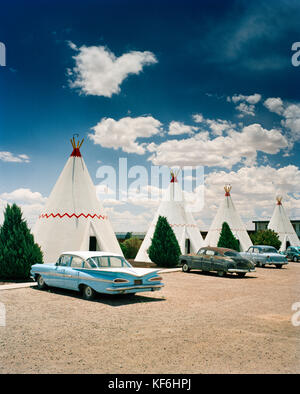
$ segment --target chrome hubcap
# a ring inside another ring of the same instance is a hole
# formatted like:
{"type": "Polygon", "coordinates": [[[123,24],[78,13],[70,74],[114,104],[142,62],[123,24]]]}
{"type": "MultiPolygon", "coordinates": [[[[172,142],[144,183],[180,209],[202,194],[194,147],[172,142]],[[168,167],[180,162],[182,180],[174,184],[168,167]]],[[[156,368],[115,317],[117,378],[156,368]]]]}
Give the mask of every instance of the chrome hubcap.
{"type": "Polygon", "coordinates": [[[86,287],[85,291],[86,295],[87,297],[88,295],[88,297],[92,295],[92,292],[90,287],[86,287]]]}

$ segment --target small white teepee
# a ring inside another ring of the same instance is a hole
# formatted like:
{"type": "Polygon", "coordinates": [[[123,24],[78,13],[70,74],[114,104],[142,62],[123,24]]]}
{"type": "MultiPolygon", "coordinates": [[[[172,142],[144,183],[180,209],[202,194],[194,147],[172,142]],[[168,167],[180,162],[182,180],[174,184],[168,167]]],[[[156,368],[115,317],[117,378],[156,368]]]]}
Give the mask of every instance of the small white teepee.
{"type": "Polygon", "coordinates": [[[271,219],[268,225],[268,229],[275,231],[278,235],[281,242],[280,252],[286,250],[287,244],[288,242],[292,246],[300,246],[300,242],[298,237],[286,213],[282,204],[282,199],[281,195],[276,197],[277,202],[271,219]]]}
{"type": "Polygon", "coordinates": [[[224,187],[225,193],[225,198],[221,204],[213,221],[204,242],[205,246],[211,246],[216,247],[218,243],[223,223],[227,222],[234,236],[239,240],[240,246],[240,251],[246,251],[252,244],[251,240],[247,232],[246,228],[239,215],[235,207],[232,199],[230,194],[231,188],[230,184],[224,187]]]}
{"type": "Polygon", "coordinates": [[[175,174],[171,170],[171,180],[169,185],[150,226],[137,254],[135,261],[142,262],[149,262],[151,261],[148,255],[147,251],[151,244],[152,239],[159,216],[163,216],[166,217],[169,224],[173,230],[178,242],[182,254],[189,252],[197,252],[202,245],[203,241],[201,234],[195,221],[191,213],[187,211],[182,190],[179,185],[175,174]]]}
{"type": "Polygon", "coordinates": [[[41,247],[44,254],[44,262],[47,263],[56,261],[60,253],[70,250],[98,250],[123,254],[120,247],[107,215],[106,214],[102,205],[96,195],[96,190],[80,152],[83,141],[76,143],[74,137],[71,141],[73,150],[49,197],[44,210],[39,217],[33,230],[35,240],[41,247]]]}

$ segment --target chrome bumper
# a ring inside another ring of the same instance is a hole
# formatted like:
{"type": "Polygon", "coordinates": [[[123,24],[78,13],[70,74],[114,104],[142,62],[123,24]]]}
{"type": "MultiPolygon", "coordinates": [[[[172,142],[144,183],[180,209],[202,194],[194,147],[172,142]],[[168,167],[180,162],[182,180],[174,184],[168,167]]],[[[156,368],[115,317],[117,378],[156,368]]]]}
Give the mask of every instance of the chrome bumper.
{"type": "Polygon", "coordinates": [[[164,286],[164,284],[159,284],[161,285],[148,285],[136,286],[126,287],[122,287],[106,288],[106,292],[107,291],[115,292],[116,291],[120,293],[126,293],[126,291],[131,290],[137,290],[141,289],[145,290],[148,289],[149,291],[153,291],[158,290],[164,286]]]}
{"type": "Polygon", "coordinates": [[[256,270],[254,269],[236,269],[232,268],[234,269],[228,269],[228,272],[237,273],[243,273],[252,272],[256,272],[256,270]]]}

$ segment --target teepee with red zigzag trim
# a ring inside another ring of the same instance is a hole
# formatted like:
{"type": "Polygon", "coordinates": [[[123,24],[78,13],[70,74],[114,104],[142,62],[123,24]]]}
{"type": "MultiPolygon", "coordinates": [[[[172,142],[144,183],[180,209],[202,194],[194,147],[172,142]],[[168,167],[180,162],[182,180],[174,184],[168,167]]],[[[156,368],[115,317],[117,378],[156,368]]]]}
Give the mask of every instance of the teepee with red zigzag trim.
{"type": "Polygon", "coordinates": [[[169,224],[173,230],[178,242],[182,254],[193,252],[197,252],[202,245],[203,241],[200,231],[192,215],[192,213],[187,210],[182,189],[178,183],[176,174],[171,170],[171,178],[169,186],[165,193],[163,200],[162,200],[143,241],[136,257],[134,261],[141,262],[151,262],[147,251],[151,244],[152,239],[159,216],[163,216],[166,217],[169,224]]]}
{"type": "Polygon", "coordinates": [[[97,250],[118,253],[122,255],[120,247],[107,215],[102,205],[96,195],[96,190],[84,161],[81,155],[80,149],[84,140],[76,143],[74,137],[71,141],[73,150],[50,195],[44,210],[40,215],[33,230],[35,241],[41,246],[44,256],[44,263],[55,262],[61,253],[66,251],[85,250],[97,250]]]}
{"type": "Polygon", "coordinates": [[[282,199],[281,195],[276,197],[277,202],[271,219],[268,225],[268,228],[274,231],[278,234],[281,244],[280,251],[285,251],[288,245],[293,246],[300,246],[300,242],[298,237],[286,213],[282,204],[282,199]]]}
{"type": "Polygon", "coordinates": [[[208,246],[217,247],[223,223],[227,222],[234,236],[238,239],[241,251],[246,251],[252,244],[251,240],[248,234],[245,226],[241,219],[239,214],[235,207],[230,193],[231,191],[231,186],[227,184],[224,188],[225,192],[225,197],[219,208],[206,237],[204,243],[208,246]]]}

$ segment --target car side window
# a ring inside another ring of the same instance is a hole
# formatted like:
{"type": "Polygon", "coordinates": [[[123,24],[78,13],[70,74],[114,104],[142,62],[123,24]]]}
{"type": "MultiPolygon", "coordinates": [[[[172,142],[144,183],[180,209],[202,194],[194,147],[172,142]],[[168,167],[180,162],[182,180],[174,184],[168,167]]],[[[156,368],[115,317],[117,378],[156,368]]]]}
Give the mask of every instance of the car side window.
{"type": "Polygon", "coordinates": [[[196,253],[199,255],[201,255],[205,254],[205,249],[201,249],[196,253]]]}
{"type": "Polygon", "coordinates": [[[251,246],[248,250],[249,253],[253,253],[253,248],[251,246]]]}
{"type": "Polygon", "coordinates": [[[259,249],[257,248],[253,248],[253,253],[259,253],[259,249]]]}
{"type": "Polygon", "coordinates": [[[110,259],[110,266],[113,267],[122,267],[123,265],[122,260],[120,258],[111,256],[110,259]]]}
{"type": "Polygon", "coordinates": [[[85,261],[84,262],[84,268],[93,269],[93,268],[97,268],[97,263],[91,258],[90,258],[85,261]]]}
{"type": "Polygon", "coordinates": [[[214,256],[215,254],[216,253],[212,250],[206,250],[206,255],[210,256],[214,256]]]}
{"type": "Polygon", "coordinates": [[[100,266],[103,267],[108,267],[109,265],[109,258],[106,256],[101,256],[100,259],[100,266]]]}
{"type": "Polygon", "coordinates": [[[69,265],[71,260],[71,256],[67,255],[62,255],[64,256],[61,256],[60,260],[60,264],[58,265],[63,266],[67,266],[69,265]]]}
{"type": "Polygon", "coordinates": [[[83,261],[80,257],[76,256],[73,256],[71,263],[71,267],[77,268],[81,268],[82,266],[83,261]]]}

